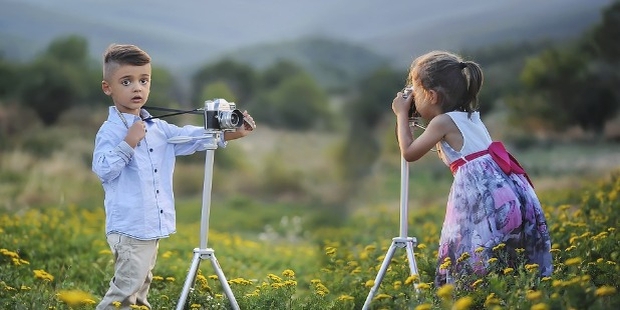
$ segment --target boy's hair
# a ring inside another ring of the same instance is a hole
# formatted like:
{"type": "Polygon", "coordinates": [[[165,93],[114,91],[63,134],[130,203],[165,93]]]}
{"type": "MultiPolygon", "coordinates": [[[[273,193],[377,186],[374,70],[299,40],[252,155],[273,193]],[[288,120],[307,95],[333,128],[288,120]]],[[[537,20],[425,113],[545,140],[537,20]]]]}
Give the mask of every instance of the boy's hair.
{"type": "Polygon", "coordinates": [[[481,67],[477,63],[470,61],[464,61],[460,56],[444,51],[433,51],[416,58],[411,66],[408,78],[408,85],[419,85],[426,91],[433,90],[439,93],[440,102],[443,112],[457,111],[472,112],[478,110],[478,95],[483,83],[483,75],[481,67]]]}
{"type": "Polygon", "coordinates": [[[149,64],[151,62],[151,58],[146,52],[134,45],[122,44],[112,44],[104,51],[103,64],[103,78],[105,79],[109,78],[117,67],[123,65],[141,66],[149,64]]]}

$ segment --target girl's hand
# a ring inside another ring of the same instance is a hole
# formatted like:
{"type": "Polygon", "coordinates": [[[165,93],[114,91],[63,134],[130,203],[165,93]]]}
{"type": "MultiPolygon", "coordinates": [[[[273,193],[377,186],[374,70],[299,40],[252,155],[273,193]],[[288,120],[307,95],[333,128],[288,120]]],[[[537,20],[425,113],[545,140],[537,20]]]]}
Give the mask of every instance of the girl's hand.
{"type": "Polygon", "coordinates": [[[403,97],[403,92],[398,92],[392,103],[392,108],[393,112],[397,115],[403,114],[407,115],[409,111],[409,109],[413,101],[413,94],[408,94],[410,95],[406,98],[403,97]]]}

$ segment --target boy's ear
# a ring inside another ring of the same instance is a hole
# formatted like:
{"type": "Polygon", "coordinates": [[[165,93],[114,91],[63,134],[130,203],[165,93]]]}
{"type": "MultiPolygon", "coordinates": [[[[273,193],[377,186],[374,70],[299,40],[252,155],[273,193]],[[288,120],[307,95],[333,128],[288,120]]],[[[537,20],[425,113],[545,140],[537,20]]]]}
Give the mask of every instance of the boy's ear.
{"type": "Polygon", "coordinates": [[[104,80],[102,82],[102,90],[106,95],[110,96],[112,92],[109,84],[104,80]]]}

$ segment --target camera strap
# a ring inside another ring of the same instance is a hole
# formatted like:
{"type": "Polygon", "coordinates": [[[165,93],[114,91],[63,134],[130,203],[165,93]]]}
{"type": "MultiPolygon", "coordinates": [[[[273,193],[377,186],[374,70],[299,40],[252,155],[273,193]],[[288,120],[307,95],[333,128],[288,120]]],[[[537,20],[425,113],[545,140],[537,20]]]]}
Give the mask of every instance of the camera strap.
{"type": "Polygon", "coordinates": [[[198,108],[190,110],[183,110],[167,108],[159,107],[151,107],[153,106],[146,107],[145,105],[144,109],[168,112],[173,112],[171,113],[165,114],[157,116],[153,116],[149,117],[143,119],[143,121],[147,121],[152,119],[161,118],[178,115],[185,114],[203,114],[202,110],[204,109],[202,108],[198,108]]]}

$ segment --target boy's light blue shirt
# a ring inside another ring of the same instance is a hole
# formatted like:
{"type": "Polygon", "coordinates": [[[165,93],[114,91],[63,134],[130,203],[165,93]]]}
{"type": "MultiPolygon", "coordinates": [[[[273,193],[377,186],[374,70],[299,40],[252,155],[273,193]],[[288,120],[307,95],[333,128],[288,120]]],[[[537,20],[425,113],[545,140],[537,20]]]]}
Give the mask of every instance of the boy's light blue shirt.
{"type": "MultiPolygon", "coordinates": [[[[176,232],[176,217],[173,188],[173,175],[176,156],[193,154],[197,151],[203,151],[215,142],[213,137],[177,144],[168,143],[168,138],[180,136],[206,137],[205,128],[191,125],[181,127],[168,123],[160,119],[146,121],[146,135],[135,148],[131,148],[124,140],[128,129],[113,105],[109,110],[109,117],[101,126],[96,136],[93,156],[92,169],[101,180],[105,194],[104,202],[106,217],[106,234],[116,233],[142,240],[149,240],[167,237],[176,232]]],[[[142,118],[135,115],[122,113],[129,126],[142,118]]],[[[226,146],[222,133],[217,143],[221,148],[226,146]]],[[[141,110],[141,117],[145,118],[150,116],[146,110],[141,110]]]]}

